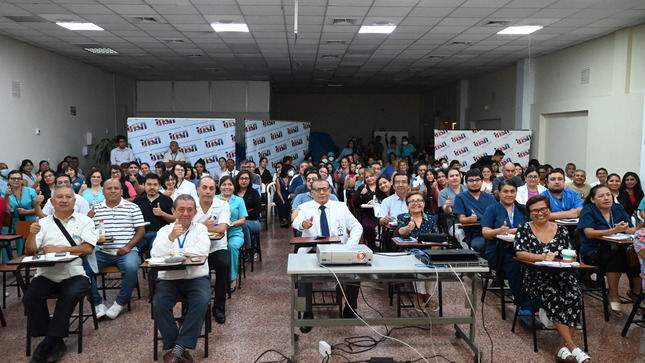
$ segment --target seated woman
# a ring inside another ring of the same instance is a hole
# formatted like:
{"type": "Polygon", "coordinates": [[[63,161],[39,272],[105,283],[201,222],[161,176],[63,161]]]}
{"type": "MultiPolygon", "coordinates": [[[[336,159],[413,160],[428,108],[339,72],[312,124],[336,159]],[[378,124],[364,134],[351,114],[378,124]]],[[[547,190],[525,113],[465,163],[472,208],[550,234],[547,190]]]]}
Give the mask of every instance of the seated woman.
{"type": "Polygon", "coordinates": [[[196,186],[188,180],[186,180],[187,173],[187,169],[191,167],[186,163],[181,163],[173,166],[172,170],[177,178],[177,184],[175,188],[175,195],[188,194],[192,196],[195,200],[199,200],[196,192],[196,186]]]}
{"type": "MultiPolygon", "coordinates": [[[[532,269],[525,269],[523,276],[523,283],[528,299],[537,299],[541,301],[547,316],[553,323],[560,336],[560,348],[556,357],[557,361],[564,362],[572,361],[572,357],[579,363],[590,362],[590,357],[573,343],[573,337],[581,315],[582,303],[582,295],[576,277],[572,272],[560,270],[553,271],[532,269]]],[[[542,261],[553,261],[563,249],[569,249],[569,237],[566,227],[549,221],[551,210],[549,197],[537,195],[527,201],[526,207],[533,221],[520,225],[517,230],[515,241],[515,250],[518,258],[531,262],[542,261]]]]}
{"type": "MultiPolygon", "coordinates": [[[[262,211],[262,204],[260,195],[251,185],[252,176],[250,171],[244,170],[239,172],[236,178],[236,182],[235,195],[243,199],[248,215],[246,218],[246,223],[242,226],[244,237],[244,244],[245,248],[251,248],[251,234],[260,234],[261,226],[260,219],[262,211]]],[[[253,258],[254,250],[250,257],[253,258]]]]}
{"type": "MultiPolygon", "coordinates": [[[[486,240],[486,257],[488,261],[489,267],[493,268],[497,266],[497,245],[495,237],[498,235],[515,235],[519,226],[525,223],[529,220],[528,215],[525,208],[516,201],[517,188],[514,182],[510,178],[500,182],[498,189],[500,198],[499,202],[488,206],[481,220],[482,230],[483,235],[486,240]]],[[[513,254],[504,252],[503,271],[505,276],[509,282],[509,286],[514,298],[514,305],[519,306],[525,302],[520,300],[521,291],[520,265],[513,260],[513,254]]]]}
{"type": "MultiPolygon", "coordinates": [[[[635,232],[629,217],[621,205],[613,202],[613,195],[606,185],[598,185],[591,188],[579,218],[578,229],[583,231],[580,235],[582,261],[587,264],[598,266],[606,274],[609,293],[610,312],[617,317],[623,317],[618,290],[619,281],[622,273],[626,273],[630,265],[629,260],[623,250],[612,250],[610,242],[602,242],[597,238],[623,232],[631,234],[635,232]]],[[[636,281],[640,283],[638,277],[636,281]]]]}
{"type": "MultiPolygon", "coordinates": [[[[429,215],[424,212],[425,204],[423,194],[417,191],[407,193],[406,202],[409,212],[397,216],[397,230],[400,236],[404,238],[411,237],[416,237],[421,233],[434,233],[438,232],[436,219],[433,215],[429,215]]],[[[439,311],[438,303],[430,298],[435,290],[436,281],[431,280],[424,281],[415,281],[414,284],[416,292],[416,302],[415,306],[418,310],[424,311],[427,306],[433,311],[439,311]]]]}
{"type": "Polygon", "coordinates": [[[374,213],[373,204],[375,203],[377,186],[376,181],[376,177],[373,169],[367,169],[365,172],[365,183],[358,188],[354,196],[355,203],[357,207],[364,204],[372,205],[372,208],[362,208],[360,216],[360,221],[363,228],[363,237],[367,246],[375,252],[377,248],[376,243],[376,228],[378,225],[378,219],[374,213]]]}
{"type": "Polygon", "coordinates": [[[19,170],[22,174],[23,180],[23,185],[30,187],[34,189],[37,187],[38,180],[37,179],[37,174],[33,172],[34,167],[32,161],[28,159],[24,159],[21,163],[19,170]]]}
{"type": "Polygon", "coordinates": [[[100,169],[94,168],[89,172],[89,178],[78,193],[80,195],[87,200],[90,206],[103,202],[105,198],[103,194],[103,175],[100,169]]]}
{"type": "Polygon", "coordinates": [[[175,189],[177,182],[177,178],[175,174],[171,171],[166,171],[161,174],[161,178],[162,190],[163,194],[170,197],[174,201],[176,197],[175,189]]]}
{"type": "Polygon", "coordinates": [[[275,202],[277,207],[278,216],[281,222],[280,227],[283,228],[288,228],[291,223],[288,218],[290,213],[291,207],[291,202],[289,199],[289,182],[290,184],[289,168],[281,168],[280,173],[276,180],[276,190],[273,198],[273,202],[275,202]]]}
{"type": "Polygon", "coordinates": [[[627,172],[623,175],[619,197],[619,203],[624,207],[627,214],[631,217],[639,206],[644,195],[639,176],[633,172],[627,172]]]}
{"type": "Polygon", "coordinates": [[[378,188],[375,192],[376,199],[374,203],[374,212],[377,216],[381,206],[384,199],[388,197],[394,193],[392,184],[389,178],[384,176],[379,176],[376,180],[376,184],[378,188]]]}
{"type": "Polygon", "coordinates": [[[56,173],[52,170],[46,170],[41,172],[41,180],[38,187],[36,191],[40,193],[44,198],[43,202],[41,202],[41,205],[45,205],[50,198],[52,194],[55,185],[56,173]]]}
{"type": "MultiPolygon", "coordinates": [[[[9,187],[4,191],[5,205],[6,210],[11,212],[11,225],[10,230],[15,232],[15,224],[19,221],[32,221],[36,220],[35,207],[37,203],[37,193],[33,188],[29,187],[23,186],[23,182],[22,173],[18,170],[13,170],[8,173],[9,187]]],[[[19,256],[23,254],[24,241],[17,245],[17,252],[19,256]]],[[[12,256],[7,257],[12,258],[12,256]]]]}
{"type": "Polygon", "coordinates": [[[481,191],[486,193],[493,194],[492,187],[493,183],[492,179],[494,178],[490,166],[486,165],[484,165],[481,170],[482,174],[482,184],[481,191]]]}
{"type": "Polygon", "coordinates": [[[246,223],[247,211],[243,199],[234,195],[235,187],[235,180],[230,176],[226,175],[220,178],[220,188],[221,194],[215,196],[223,201],[228,202],[231,215],[229,225],[227,232],[228,245],[228,249],[230,256],[230,291],[233,292],[236,290],[238,267],[239,250],[244,242],[244,238],[243,231],[241,226],[246,223]]]}
{"type": "Polygon", "coordinates": [[[131,182],[126,179],[126,175],[120,166],[116,165],[112,165],[110,168],[110,175],[112,179],[117,179],[121,182],[122,186],[122,196],[124,200],[130,201],[134,200],[137,194],[135,189],[131,182]]]}
{"type": "Polygon", "coordinates": [[[540,176],[537,170],[533,167],[529,167],[526,171],[525,176],[526,184],[525,184],[517,188],[517,202],[524,205],[530,198],[541,193],[547,189],[543,186],[539,184],[540,176]]]}
{"type": "Polygon", "coordinates": [[[437,172],[429,168],[424,175],[423,182],[420,186],[419,190],[424,196],[426,206],[424,211],[429,214],[439,214],[439,209],[437,205],[439,190],[439,185],[437,179],[437,172]]]}
{"type": "Polygon", "coordinates": [[[79,193],[80,190],[83,184],[85,183],[85,179],[83,178],[78,177],[76,169],[75,169],[70,165],[69,165],[64,169],[64,173],[69,176],[72,182],[72,186],[74,191],[74,193],[79,193]]]}

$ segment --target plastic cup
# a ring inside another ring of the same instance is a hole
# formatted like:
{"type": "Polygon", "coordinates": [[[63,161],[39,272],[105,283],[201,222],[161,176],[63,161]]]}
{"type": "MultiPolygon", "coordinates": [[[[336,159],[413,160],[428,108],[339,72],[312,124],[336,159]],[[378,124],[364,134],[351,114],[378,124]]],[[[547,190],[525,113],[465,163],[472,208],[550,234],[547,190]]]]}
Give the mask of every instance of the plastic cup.
{"type": "Polygon", "coordinates": [[[575,258],[576,254],[575,250],[569,249],[565,249],[561,251],[562,258],[564,262],[573,262],[575,258]]]}

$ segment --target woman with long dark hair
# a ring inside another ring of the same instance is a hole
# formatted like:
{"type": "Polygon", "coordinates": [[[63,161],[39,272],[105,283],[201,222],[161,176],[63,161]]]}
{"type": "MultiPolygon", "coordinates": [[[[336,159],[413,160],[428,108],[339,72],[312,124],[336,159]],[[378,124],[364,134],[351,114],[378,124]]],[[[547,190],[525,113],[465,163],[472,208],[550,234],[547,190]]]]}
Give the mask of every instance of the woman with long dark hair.
{"type": "Polygon", "coordinates": [[[621,185],[621,192],[619,195],[619,201],[623,206],[628,215],[632,216],[637,209],[644,195],[639,177],[636,173],[629,171],[624,174],[621,185]]]}
{"type": "Polygon", "coordinates": [[[289,218],[291,203],[289,199],[289,182],[290,184],[289,168],[281,168],[275,184],[276,188],[273,200],[276,204],[279,218],[281,222],[281,228],[288,228],[291,224],[288,218],[289,218]]]}
{"type": "Polygon", "coordinates": [[[239,172],[236,178],[235,195],[243,199],[247,212],[246,223],[242,226],[244,235],[244,247],[251,247],[251,235],[260,233],[261,227],[260,219],[262,211],[262,203],[260,195],[251,185],[252,177],[251,171],[244,170],[239,172]]]}

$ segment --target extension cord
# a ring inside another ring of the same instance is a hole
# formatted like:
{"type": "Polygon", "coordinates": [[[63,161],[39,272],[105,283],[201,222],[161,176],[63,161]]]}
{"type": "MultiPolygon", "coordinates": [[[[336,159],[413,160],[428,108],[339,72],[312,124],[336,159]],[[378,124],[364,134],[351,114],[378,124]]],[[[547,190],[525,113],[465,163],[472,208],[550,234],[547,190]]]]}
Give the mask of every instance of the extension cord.
{"type": "Polygon", "coordinates": [[[331,356],[331,347],[327,342],[323,341],[319,341],[319,353],[324,357],[331,356]]]}

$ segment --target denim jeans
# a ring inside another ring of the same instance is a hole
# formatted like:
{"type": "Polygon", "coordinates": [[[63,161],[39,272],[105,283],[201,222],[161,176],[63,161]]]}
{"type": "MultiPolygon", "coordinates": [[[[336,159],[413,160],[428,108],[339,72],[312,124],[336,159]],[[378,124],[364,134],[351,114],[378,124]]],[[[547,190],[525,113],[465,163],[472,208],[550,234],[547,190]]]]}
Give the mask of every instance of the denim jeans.
{"type": "Polygon", "coordinates": [[[261,224],[259,220],[246,220],[245,224],[242,226],[244,235],[244,246],[247,247],[251,246],[251,235],[260,233],[261,228],[261,224]]]}
{"type": "Polygon", "coordinates": [[[146,231],[145,235],[143,237],[136,246],[138,250],[142,253],[151,250],[152,246],[153,246],[153,242],[156,237],[157,233],[157,231],[146,231]]]}
{"type": "MultiPolygon", "coordinates": [[[[128,254],[121,256],[107,254],[98,250],[96,254],[99,271],[108,266],[117,266],[121,272],[122,278],[121,288],[115,300],[118,304],[123,306],[130,300],[133,290],[136,286],[138,278],[139,258],[137,250],[131,250],[128,254]]],[[[92,285],[94,304],[98,305],[102,303],[102,298],[98,291],[98,289],[94,275],[93,278],[94,280],[92,285]]]]}

